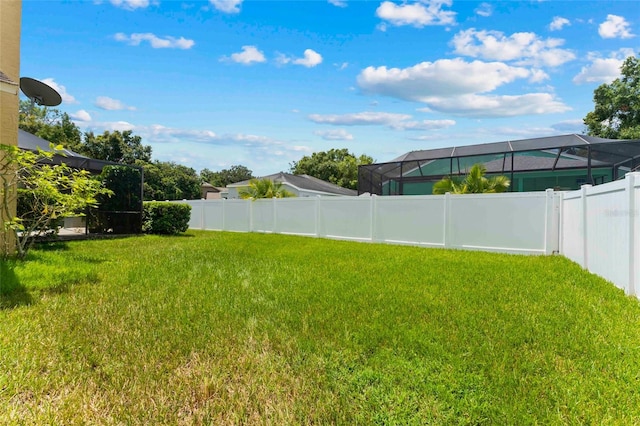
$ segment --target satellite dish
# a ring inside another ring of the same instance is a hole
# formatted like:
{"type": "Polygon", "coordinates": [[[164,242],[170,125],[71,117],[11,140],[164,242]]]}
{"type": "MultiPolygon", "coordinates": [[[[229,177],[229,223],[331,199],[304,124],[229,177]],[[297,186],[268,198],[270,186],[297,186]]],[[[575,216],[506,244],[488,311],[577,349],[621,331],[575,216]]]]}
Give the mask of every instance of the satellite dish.
{"type": "Polygon", "coordinates": [[[20,87],[23,93],[31,100],[32,104],[34,103],[40,106],[58,106],[62,101],[60,94],[54,89],[48,85],[38,80],[27,77],[20,77],[20,87]]]}

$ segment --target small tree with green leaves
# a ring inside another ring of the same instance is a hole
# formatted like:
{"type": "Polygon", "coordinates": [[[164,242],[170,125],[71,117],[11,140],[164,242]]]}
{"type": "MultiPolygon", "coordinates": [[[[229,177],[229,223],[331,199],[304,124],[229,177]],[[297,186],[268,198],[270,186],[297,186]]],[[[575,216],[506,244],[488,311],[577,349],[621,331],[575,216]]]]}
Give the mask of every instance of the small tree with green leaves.
{"type": "Polygon", "coordinates": [[[249,186],[240,190],[238,195],[243,199],[279,198],[284,198],[295,197],[295,195],[284,188],[281,182],[277,182],[267,179],[253,179],[249,181],[249,186]]]}
{"type": "Polygon", "coordinates": [[[0,209],[2,209],[3,233],[12,234],[13,238],[3,238],[2,257],[15,253],[18,258],[24,258],[36,239],[46,233],[59,218],[80,214],[88,206],[97,206],[97,194],[111,194],[110,190],[103,188],[99,180],[93,179],[87,171],[74,169],[64,164],[56,164],[52,162],[54,154],[59,154],[63,148],[60,144],[55,147],[53,152],[39,150],[35,152],[21,149],[17,146],[0,145],[0,209]],[[21,201],[22,206],[20,216],[11,211],[18,198],[19,188],[23,195],[21,201]]]}
{"type": "Polygon", "coordinates": [[[448,192],[455,194],[482,193],[499,193],[504,192],[510,187],[510,180],[505,176],[496,176],[489,178],[485,177],[486,171],[486,167],[482,164],[476,164],[471,167],[468,175],[463,178],[459,178],[448,176],[435,183],[433,187],[433,194],[444,194],[448,192]]]}

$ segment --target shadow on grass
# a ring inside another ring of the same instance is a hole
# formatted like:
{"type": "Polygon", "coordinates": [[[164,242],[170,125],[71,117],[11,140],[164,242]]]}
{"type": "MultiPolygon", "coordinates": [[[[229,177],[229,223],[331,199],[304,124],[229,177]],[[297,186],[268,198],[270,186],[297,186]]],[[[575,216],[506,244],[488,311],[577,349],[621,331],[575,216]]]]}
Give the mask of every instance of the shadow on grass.
{"type": "Polygon", "coordinates": [[[36,241],[34,247],[42,251],[65,251],[69,250],[68,246],[65,242],[57,241],[47,241],[44,240],[40,241],[36,241]]]}
{"type": "Polygon", "coordinates": [[[19,281],[14,271],[15,265],[15,260],[0,260],[0,310],[11,309],[20,306],[29,305],[33,302],[33,298],[24,286],[19,281]]]}

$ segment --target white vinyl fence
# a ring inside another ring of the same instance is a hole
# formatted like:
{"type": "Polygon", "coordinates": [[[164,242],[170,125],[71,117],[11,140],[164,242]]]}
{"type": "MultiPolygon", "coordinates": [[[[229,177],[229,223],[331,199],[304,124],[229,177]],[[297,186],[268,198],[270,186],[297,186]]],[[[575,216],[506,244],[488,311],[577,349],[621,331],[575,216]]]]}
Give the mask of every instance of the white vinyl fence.
{"type": "Polygon", "coordinates": [[[580,190],[568,192],[543,192],[436,196],[328,197],[255,200],[203,200],[185,201],[192,206],[190,227],[195,229],[276,233],[361,241],[530,254],[546,254],[559,253],[576,262],[586,269],[607,279],[630,295],[640,296],[640,173],[630,173],[622,180],[597,186],[584,185],[580,190]]]}
{"type": "Polygon", "coordinates": [[[529,254],[550,254],[559,251],[559,211],[561,196],[550,190],[544,192],[437,196],[329,197],[246,200],[201,200],[185,201],[192,206],[190,228],[194,229],[276,233],[363,241],[529,254]]]}
{"type": "Polygon", "coordinates": [[[585,185],[580,190],[564,193],[560,211],[560,253],[592,272],[610,281],[630,295],[638,296],[640,281],[640,220],[640,173],[628,173],[623,180],[593,187],[585,185]]]}

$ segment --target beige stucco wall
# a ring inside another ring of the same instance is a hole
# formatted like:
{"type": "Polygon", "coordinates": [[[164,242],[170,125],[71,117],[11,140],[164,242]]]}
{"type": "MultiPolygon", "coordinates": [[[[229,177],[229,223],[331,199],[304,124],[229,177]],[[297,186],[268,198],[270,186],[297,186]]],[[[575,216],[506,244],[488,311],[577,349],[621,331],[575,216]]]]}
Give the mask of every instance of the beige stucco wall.
{"type": "MultiPolygon", "coordinates": [[[[18,126],[19,90],[18,84],[20,76],[20,43],[21,13],[22,5],[21,0],[0,0],[0,70],[16,84],[0,83],[0,143],[7,145],[18,145],[18,126]]],[[[0,228],[0,244],[4,245],[5,236],[2,225],[0,228]]],[[[15,204],[10,209],[15,215],[15,204]]],[[[0,217],[0,225],[5,219],[0,217]]]]}

